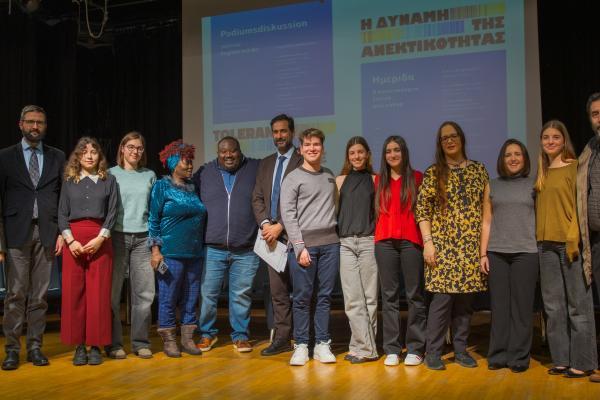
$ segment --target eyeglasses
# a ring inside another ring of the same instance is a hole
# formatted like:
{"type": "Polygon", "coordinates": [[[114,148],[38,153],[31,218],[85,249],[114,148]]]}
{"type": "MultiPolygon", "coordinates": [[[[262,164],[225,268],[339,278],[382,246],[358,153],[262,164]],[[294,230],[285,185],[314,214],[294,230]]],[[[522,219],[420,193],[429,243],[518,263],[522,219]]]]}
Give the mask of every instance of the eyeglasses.
{"type": "Polygon", "coordinates": [[[46,124],[46,122],[45,121],[35,120],[22,120],[23,123],[27,125],[31,125],[32,126],[36,124],[39,126],[45,126],[46,124]]]}
{"type": "Polygon", "coordinates": [[[137,147],[133,145],[128,145],[124,147],[126,148],[128,152],[132,153],[137,150],[138,153],[140,154],[144,152],[144,147],[142,146],[137,147]]]}
{"type": "Polygon", "coordinates": [[[455,133],[445,136],[441,136],[440,138],[440,142],[442,143],[446,143],[451,140],[454,142],[456,142],[459,137],[459,135],[455,133]]]}

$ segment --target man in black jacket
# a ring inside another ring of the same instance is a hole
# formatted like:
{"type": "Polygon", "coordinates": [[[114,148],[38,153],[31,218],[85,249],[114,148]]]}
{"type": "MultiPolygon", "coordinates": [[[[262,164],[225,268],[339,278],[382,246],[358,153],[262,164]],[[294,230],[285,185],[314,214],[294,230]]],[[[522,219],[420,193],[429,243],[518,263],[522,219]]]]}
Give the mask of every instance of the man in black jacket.
{"type": "Polygon", "coordinates": [[[23,108],[18,125],[23,136],[21,142],[0,151],[0,194],[7,249],[6,277],[7,291],[4,303],[3,329],[6,340],[5,346],[6,357],[2,364],[2,370],[15,370],[19,365],[20,336],[24,322],[27,321],[27,360],[38,366],[44,366],[50,364],[41,351],[42,339],[45,327],[47,304],[46,299],[54,257],[61,252],[63,243],[57,229],[57,210],[65,158],[64,152],[43,143],[47,127],[46,113],[40,106],[28,105],[23,108]]]}
{"type": "Polygon", "coordinates": [[[232,330],[231,336],[234,347],[238,352],[248,352],[252,350],[249,340],[249,329],[252,284],[259,265],[259,259],[253,250],[257,232],[257,227],[252,208],[252,192],[254,187],[259,161],[243,157],[238,140],[229,136],[218,141],[218,157],[200,168],[194,175],[194,181],[200,197],[207,210],[207,217],[205,238],[206,252],[205,264],[201,279],[201,311],[198,325],[201,335],[201,341],[197,346],[203,351],[209,351],[216,341],[218,331],[215,326],[217,314],[217,302],[226,273],[229,278],[229,317],[232,330]]]}

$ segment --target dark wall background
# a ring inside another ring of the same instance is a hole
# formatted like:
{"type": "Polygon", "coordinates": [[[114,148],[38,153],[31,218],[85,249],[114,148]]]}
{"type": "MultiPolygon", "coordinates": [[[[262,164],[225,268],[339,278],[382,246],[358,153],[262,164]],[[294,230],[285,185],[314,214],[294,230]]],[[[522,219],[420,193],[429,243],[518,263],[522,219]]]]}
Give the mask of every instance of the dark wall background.
{"type": "MultiPolygon", "coordinates": [[[[157,153],[165,144],[181,136],[182,125],[181,80],[181,2],[176,0],[150,0],[144,3],[121,0],[111,0],[106,36],[99,44],[91,45],[85,34],[78,34],[77,10],[70,0],[45,0],[37,14],[26,15],[13,3],[12,15],[8,15],[8,2],[0,0],[0,148],[14,143],[21,138],[16,125],[22,105],[33,103],[41,105],[47,110],[49,125],[47,142],[69,151],[81,135],[92,135],[100,139],[110,159],[114,158],[120,137],[126,132],[135,129],[140,130],[148,139],[147,149],[150,166],[160,171],[157,153]]],[[[560,2],[538,0],[538,13],[542,107],[543,121],[557,117],[565,122],[579,152],[592,134],[585,111],[585,101],[591,92],[600,91],[600,52],[598,48],[598,2],[590,0],[560,2]]],[[[98,23],[102,17],[99,10],[92,10],[90,18],[98,23]]],[[[98,31],[97,23],[91,29],[98,31]]]]}

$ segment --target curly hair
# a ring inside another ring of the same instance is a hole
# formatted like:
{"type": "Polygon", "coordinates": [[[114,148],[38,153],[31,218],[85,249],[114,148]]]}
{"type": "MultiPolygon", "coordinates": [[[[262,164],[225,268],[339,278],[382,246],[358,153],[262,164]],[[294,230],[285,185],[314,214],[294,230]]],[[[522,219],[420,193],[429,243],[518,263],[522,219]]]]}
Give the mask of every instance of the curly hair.
{"type": "Polygon", "coordinates": [[[90,144],[98,153],[97,173],[102,180],[106,179],[108,172],[108,164],[101,148],[98,142],[95,138],[85,136],[80,138],[71,154],[70,155],[65,167],[64,176],[64,180],[71,180],[76,183],[78,183],[80,179],[81,169],[81,159],[88,144],[90,144]]]}
{"type": "Polygon", "coordinates": [[[166,145],[164,149],[159,153],[159,158],[162,164],[166,169],[167,165],[167,160],[172,156],[178,156],[184,159],[193,160],[195,152],[195,146],[185,143],[184,143],[182,139],[178,139],[166,145]]]}

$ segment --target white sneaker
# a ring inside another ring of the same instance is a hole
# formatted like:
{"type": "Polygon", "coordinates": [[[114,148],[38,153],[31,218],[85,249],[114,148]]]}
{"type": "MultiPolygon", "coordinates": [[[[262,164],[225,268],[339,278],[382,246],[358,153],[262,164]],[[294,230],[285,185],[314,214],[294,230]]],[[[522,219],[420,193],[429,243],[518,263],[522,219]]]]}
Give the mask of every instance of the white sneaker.
{"type": "Polygon", "coordinates": [[[294,352],[290,360],[289,364],[293,366],[302,366],[306,364],[309,360],[308,351],[308,344],[294,344],[294,352]]]}
{"type": "Polygon", "coordinates": [[[404,361],[405,366],[416,366],[420,365],[423,361],[423,357],[415,354],[412,354],[408,353],[404,361]]]}
{"type": "Polygon", "coordinates": [[[399,365],[400,361],[399,356],[396,354],[388,354],[385,359],[384,361],[384,365],[389,366],[395,366],[399,365]]]}
{"type": "Polygon", "coordinates": [[[326,342],[321,342],[315,345],[314,350],[313,358],[318,361],[322,363],[335,363],[336,359],[335,355],[331,352],[330,347],[331,339],[326,342]]]}

